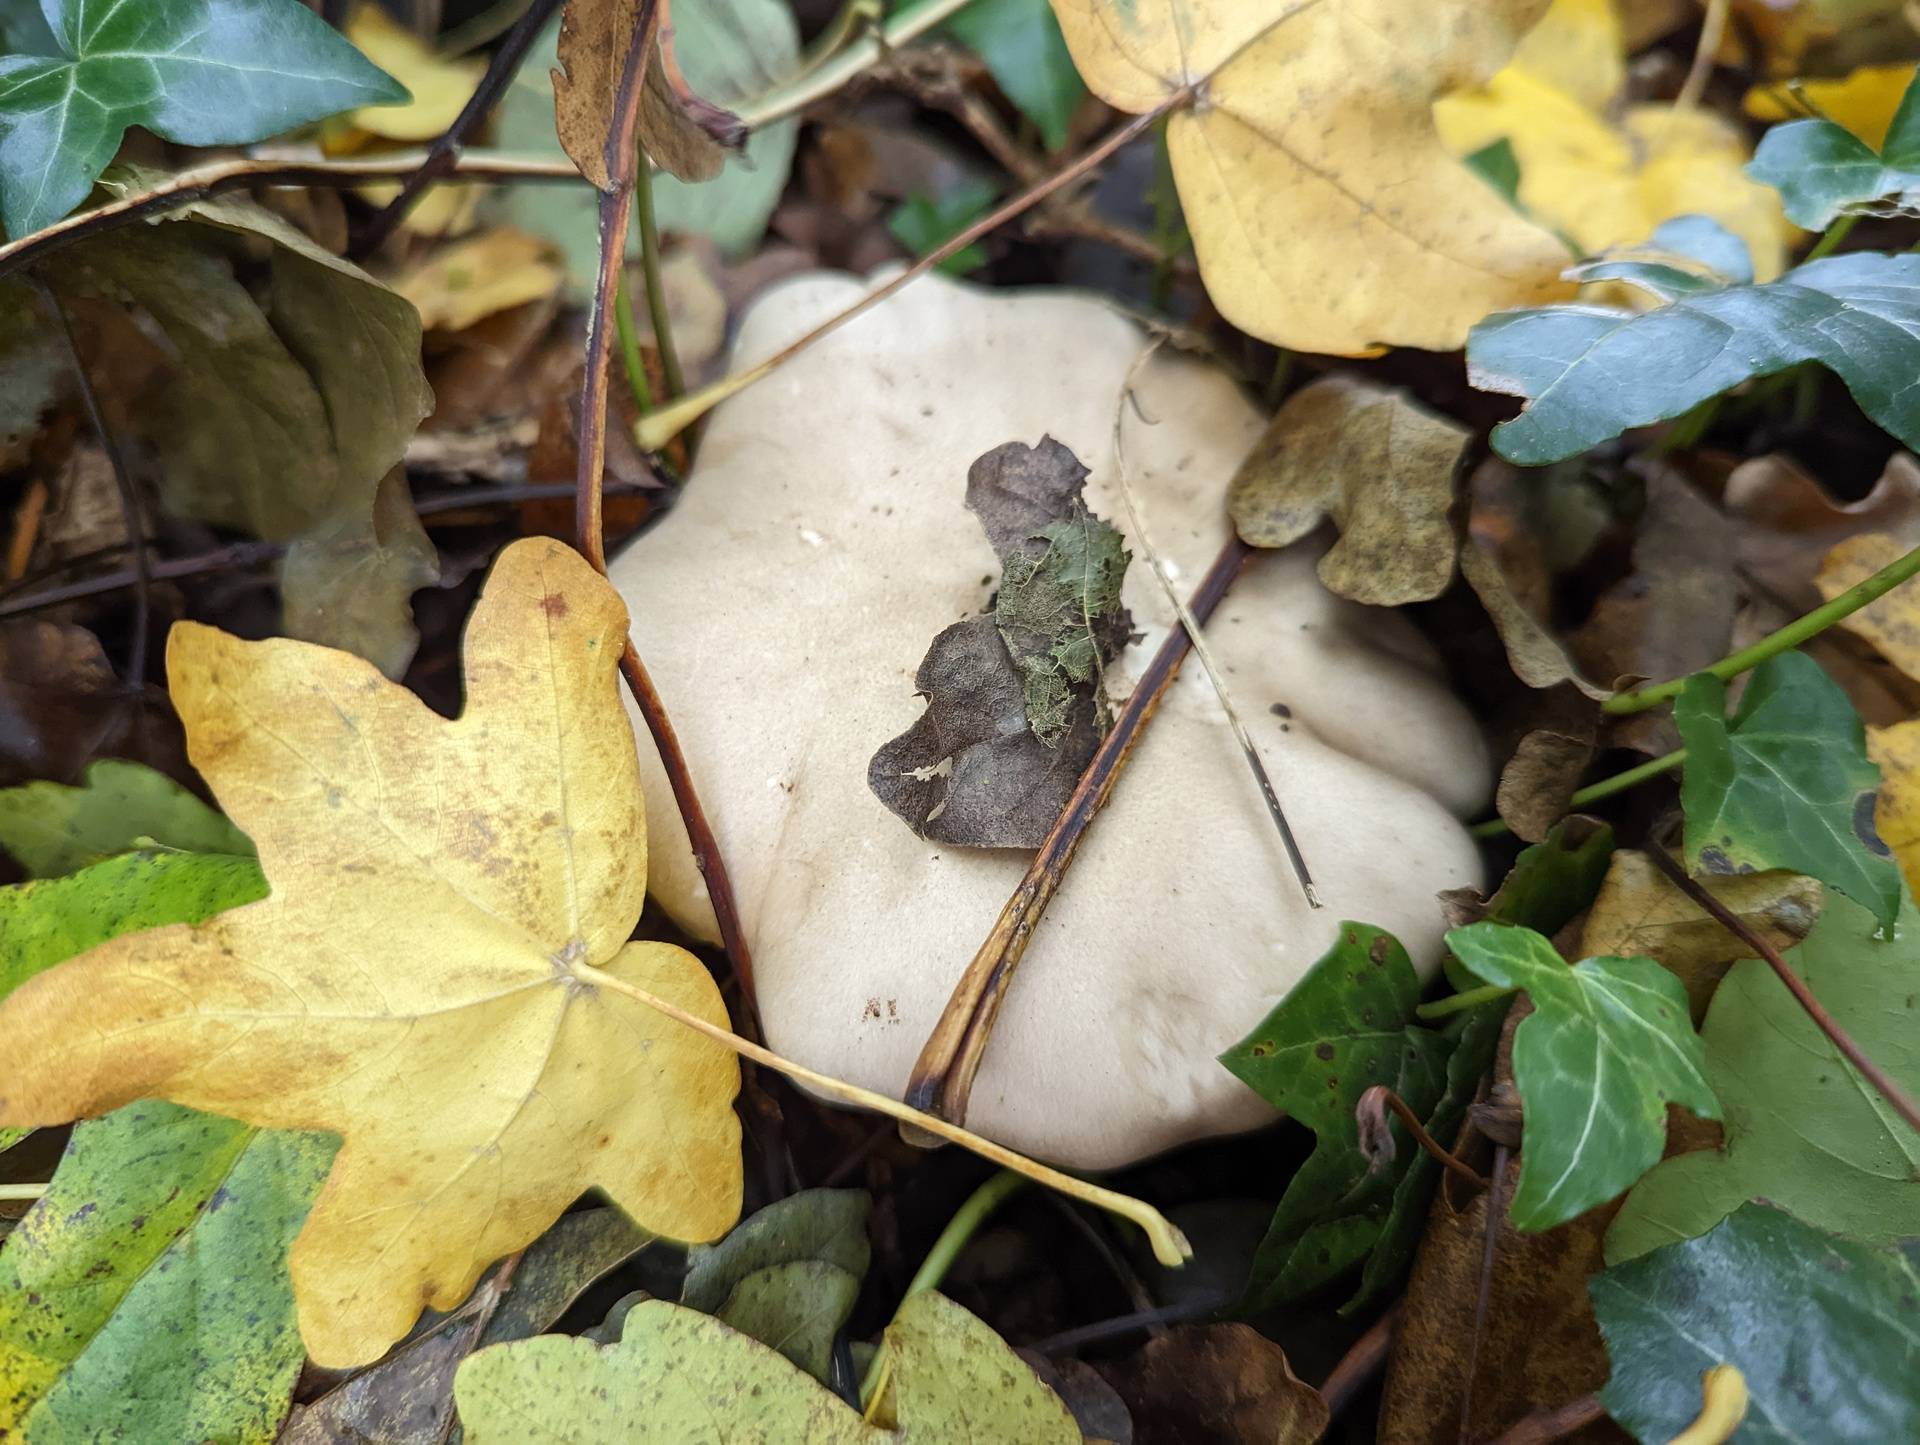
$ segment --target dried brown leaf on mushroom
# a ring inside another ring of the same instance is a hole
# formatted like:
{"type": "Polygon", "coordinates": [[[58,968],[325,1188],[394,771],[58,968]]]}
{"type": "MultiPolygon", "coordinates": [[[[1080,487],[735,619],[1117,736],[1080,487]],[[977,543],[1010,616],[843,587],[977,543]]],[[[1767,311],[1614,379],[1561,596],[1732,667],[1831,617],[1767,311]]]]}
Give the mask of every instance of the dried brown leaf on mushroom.
{"type": "Polygon", "coordinates": [[[1232,480],[1228,503],[1236,530],[1249,545],[1280,548],[1307,536],[1328,519],[1341,538],[1319,561],[1319,578],[1335,593],[1363,603],[1390,606],[1433,598],[1445,590],[1454,573],[1455,540],[1449,514],[1454,498],[1454,480],[1470,433],[1452,420],[1424,410],[1403,393],[1340,374],[1313,383],[1289,398],[1232,480]]]}
{"type": "Polygon", "coordinates": [[[915,689],[927,699],[927,709],[909,730],[879,748],[868,768],[868,783],[886,806],[923,837],[965,847],[1038,848],[1111,724],[1105,675],[1132,633],[1131,618],[1118,600],[1129,557],[1115,530],[1088,510],[1082,496],[1087,472],[1071,451],[1049,436],[1034,447],[1012,441],[981,455],[967,471],[966,504],[983,526],[1003,568],[993,611],[955,623],[938,633],[915,675],[915,689]]]}

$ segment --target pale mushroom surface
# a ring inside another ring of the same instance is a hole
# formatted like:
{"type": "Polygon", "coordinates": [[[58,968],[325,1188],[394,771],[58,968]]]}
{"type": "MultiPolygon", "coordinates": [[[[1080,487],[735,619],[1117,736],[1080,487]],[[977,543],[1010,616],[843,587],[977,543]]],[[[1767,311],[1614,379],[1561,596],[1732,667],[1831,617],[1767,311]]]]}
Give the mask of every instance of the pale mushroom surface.
{"type": "MultiPolygon", "coordinates": [[[[992,292],[929,276],[815,346],[713,414],[694,473],[673,512],[612,565],[638,644],[675,724],[737,890],[770,1046],[802,1063],[896,1097],[959,976],[1025,870],[1027,853],[946,848],[917,838],[867,787],[868,760],[921,713],[913,674],[937,631],[986,607],[1001,570],[978,521],[962,504],[969,463],[1000,442],[1059,438],[1091,469],[1087,503],[1125,533],[1133,531],[1113,475],[1112,434],[1121,387],[1144,341],[1140,329],[1095,299],[1058,292],[992,292]]],[[[1437,961],[1443,922],[1435,892],[1482,881],[1476,850],[1455,816],[1481,804],[1489,784],[1484,742],[1444,686],[1425,644],[1397,614],[1336,599],[1319,584],[1312,545],[1254,558],[1207,628],[1327,904],[1309,910],[1198,659],[1189,659],[1029,945],[973,1089],[968,1125],[1016,1148],[1075,1167],[1112,1168],[1196,1138],[1259,1126],[1272,1113],[1214,1060],[1299,981],[1349,917],[1391,929],[1425,970],[1437,961]]],[[[1147,533],[1190,591],[1228,537],[1225,487],[1263,420],[1217,368],[1163,351],[1139,375],[1140,414],[1127,414],[1124,449],[1147,533]]],[[[653,890],[672,916],[697,936],[716,937],[711,912],[656,751],[636,721],[646,791],[653,890]]],[[[862,294],[859,279],[822,273],[793,279],[761,298],[743,323],[735,364],[759,359],[862,294]]],[[[1136,543],[1124,598],[1144,635],[1107,679],[1118,702],[1175,620],[1136,543]]]]}

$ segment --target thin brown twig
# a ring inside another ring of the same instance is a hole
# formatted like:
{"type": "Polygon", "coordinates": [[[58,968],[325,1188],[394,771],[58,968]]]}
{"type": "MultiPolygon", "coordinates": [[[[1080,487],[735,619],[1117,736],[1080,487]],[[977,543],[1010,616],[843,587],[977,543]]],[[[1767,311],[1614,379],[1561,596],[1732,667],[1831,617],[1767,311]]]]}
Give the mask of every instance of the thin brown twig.
{"type": "Polygon", "coordinates": [[[349,257],[356,260],[375,252],[400,225],[427,189],[450,173],[471,135],[487,118],[523,64],[527,54],[550,17],[559,7],[562,0],[533,0],[492,57],[476,89],[448,129],[433,141],[424,160],[401,184],[399,192],[369,222],[350,247],[349,257]]]}
{"type": "Polygon", "coordinates": [[[1590,1394],[1566,1404],[1536,1411],[1524,1417],[1495,1439],[1490,1445],[1550,1445],[1606,1417],[1606,1412],[1597,1395],[1590,1394]]]}
{"type": "Polygon", "coordinates": [[[1506,1206],[1503,1196],[1511,1150],[1504,1144],[1496,1144],[1487,1192],[1481,1266],[1461,1396],[1458,1438],[1460,1445],[1470,1445],[1471,1409],[1481,1344],[1486,1331],[1500,1231],[1506,1206]]]}
{"type": "Polygon", "coordinates": [[[1391,1352],[1394,1338],[1405,1301],[1396,1301],[1348,1350],[1318,1389],[1330,1415],[1337,1416],[1368,1383],[1383,1370],[1391,1352]]]}
{"type": "MultiPolygon", "coordinates": [[[[403,180],[422,164],[424,152],[412,151],[369,157],[246,157],[219,161],[178,173],[150,189],[75,214],[20,239],[0,245],[0,277],[4,277],[73,244],[240,189],[257,186],[348,189],[372,182],[403,180]]],[[[504,155],[462,155],[441,180],[468,183],[549,182],[587,184],[569,160],[504,155]]]]}
{"type": "Polygon", "coordinates": [[[1388,1086],[1376,1085],[1364,1091],[1356,1112],[1366,1108],[1369,1098],[1376,1098],[1395,1114],[1419,1147],[1455,1175],[1478,1190],[1486,1190],[1489,1181],[1434,1139],[1404,1100],[1388,1086]]]}
{"type": "MultiPolygon", "coordinates": [[[[612,186],[601,193],[599,208],[599,258],[588,316],[575,493],[577,546],[601,575],[607,574],[602,506],[608,384],[611,365],[615,294],[624,261],[640,155],[637,136],[640,104],[651,45],[631,44],[616,95],[603,156],[612,186]]],[[[661,759],[706,887],[723,945],[739,985],[750,1032],[758,1033],[758,1018],[750,952],[721,850],[698,796],[685,755],[661,698],[629,635],[625,642],[620,666],[661,759]]],[[[633,19],[638,37],[651,35],[655,0],[642,0],[633,19]]]]}
{"type": "Polygon", "coordinates": [[[88,370],[81,356],[66,311],[51,288],[37,274],[29,273],[29,281],[54,321],[91,424],[107,458],[116,485],[125,533],[132,553],[135,602],[132,637],[129,648],[128,681],[137,688],[145,683],[151,608],[152,569],[147,546],[145,520],[133,480],[115,434],[107,424],[88,370]]]}
{"type": "MultiPolygon", "coordinates": [[[[964,1122],[970,1091],[1006,993],[1034,931],[1064,877],[1094,817],[1106,803],[1133,750],[1193,645],[1185,628],[1170,631],[1139,680],[988,935],[958,981],[911,1072],[905,1098],[915,1107],[956,1123],[964,1122]]],[[[1190,602],[1192,614],[1201,623],[1213,612],[1252,551],[1236,537],[1231,537],[1207,572],[1190,602]]],[[[925,1136],[902,1129],[908,1141],[928,1146],[925,1136]]]]}
{"type": "Polygon", "coordinates": [[[1837,1050],[1895,1110],[1910,1128],[1920,1133],[1920,1108],[1904,1088],[1860,1047],[1811,992],[1777,948],[1747,922],[1689,876],[1686,871],[1657,840],[1649,838],[1646,846],[1657,865],[1690,899],[1766,961],[1804,1011],[1837,1050]]]}

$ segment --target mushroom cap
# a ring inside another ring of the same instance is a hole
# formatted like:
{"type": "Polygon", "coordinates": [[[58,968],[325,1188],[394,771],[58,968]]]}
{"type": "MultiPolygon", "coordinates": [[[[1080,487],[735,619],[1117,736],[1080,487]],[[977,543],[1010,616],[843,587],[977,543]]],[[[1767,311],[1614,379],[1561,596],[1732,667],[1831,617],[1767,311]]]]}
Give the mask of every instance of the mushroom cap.
{"type": "MultiPolygon", "coordinates": [[[[1144,336],[1102,301],[1066,293],[989,291],[930,275],[813,346],[713,414],[683,498],[611,568],[732,874],[770,1047],[813,1068],[897,1097],[950,992],[1025,870],[1028,853],[951,848],[918,838],[868,788],[868,760],[920,715],[914,673],[936,632],[987,607],[1001,567],[964,496],[969,463],[999,443],[1057,437],[1090,468],[1087,504],[1125,533],[1133,531],[1111,465],[1115,408],[1144,336]]],[[[1115,1168],[1191,1139],[1260,1126],[1273,1112],[1215,1061],[1301,979],[1349,917],[1392,930],[1424,970],[1438,962],[1443,924],[1436,891],[1481,883],[1479,854],[1455,816],[1484,802],[1489,768],[1480,732],[1444,686],[1425,641],[1396,613],[1336,599],[1316,579],[1313,544],[1253,557],[1206,629],[1327,905],[1309,909],[1199,659],[1188,658],[1028,946],[974,1084],[968,1125],[1017,1149],[1081,1169],[1115,1168]]],[[[1223,371],[1162,349],[1135,380],[1142,413],[1126,415],[1124,450],[1147,534],[1188,591],[1227,540],[1226,485],[1264,423],[1223,371]]],[[[655,897],[689,933],[718,935],[657,751],[638,725],[655,897]]],[[[736,366],[760,359],[863,294],[859,279],[825,272],[794,278],[763,295],[741,324],[736,366]]],[[[1123,598],[1144,635],[1107,675],[1119,702],[1176,618],[1136,543],[1123,598]]]]}

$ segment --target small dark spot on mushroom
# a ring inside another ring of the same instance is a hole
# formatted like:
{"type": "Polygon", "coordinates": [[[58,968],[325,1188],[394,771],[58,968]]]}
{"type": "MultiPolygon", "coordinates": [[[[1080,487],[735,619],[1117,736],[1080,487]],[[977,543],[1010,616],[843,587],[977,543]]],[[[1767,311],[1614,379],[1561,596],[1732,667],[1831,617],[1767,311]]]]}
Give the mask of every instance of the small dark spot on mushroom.
{"type": "Polygon", "coordinates": [[[1290,719],[1292,715],[1290,707],[1284,703],[1276,702],[1270,706],[1269,710],[1272,715],[1284,719],[1290,719]]]}

